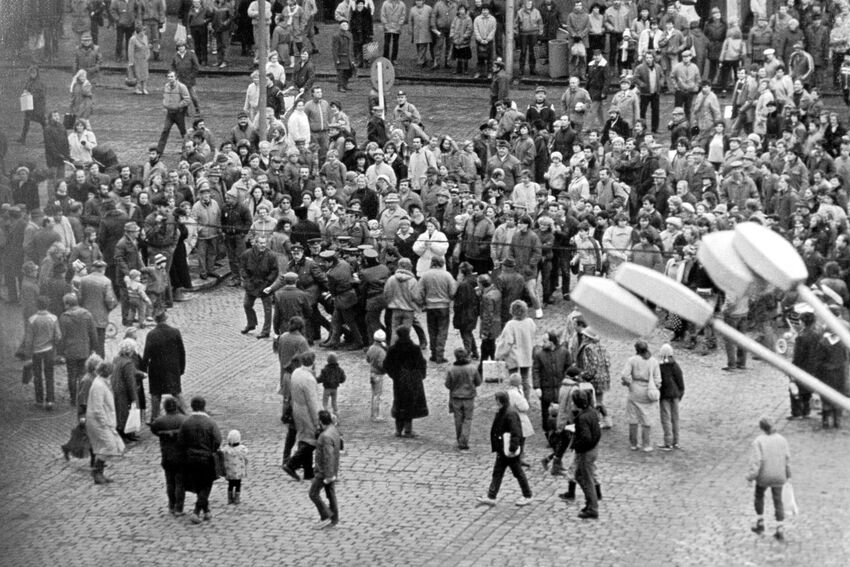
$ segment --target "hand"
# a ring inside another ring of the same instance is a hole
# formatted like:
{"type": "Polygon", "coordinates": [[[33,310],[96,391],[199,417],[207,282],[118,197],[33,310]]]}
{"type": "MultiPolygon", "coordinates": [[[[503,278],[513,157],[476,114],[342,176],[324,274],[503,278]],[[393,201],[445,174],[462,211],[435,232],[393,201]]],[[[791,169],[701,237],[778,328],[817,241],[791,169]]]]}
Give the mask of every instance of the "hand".
{"type": "Polygon", "coordinates": [[[543,389],[538,388],[534,389],[534,392],[537,397],[540,398],[542,397],[542,390],[543,389]]]}
{"type": "Polygon", "coordinates": [[[335,477],[330,477],[332,478],[326,478],[322,481],[325,485],[329,485],[335,482],[335,477]]]}
{"type": "Polygon", "coordinates": [[[264,288],[262,292],[265,295],[269,295],[271,292],[271,286],[264,288]]]}
{"type": "Polygon", "coordinates": [[[84,425],[86,422],[86,418],[84,416],[79,418],[79,423],[84,425]]]}

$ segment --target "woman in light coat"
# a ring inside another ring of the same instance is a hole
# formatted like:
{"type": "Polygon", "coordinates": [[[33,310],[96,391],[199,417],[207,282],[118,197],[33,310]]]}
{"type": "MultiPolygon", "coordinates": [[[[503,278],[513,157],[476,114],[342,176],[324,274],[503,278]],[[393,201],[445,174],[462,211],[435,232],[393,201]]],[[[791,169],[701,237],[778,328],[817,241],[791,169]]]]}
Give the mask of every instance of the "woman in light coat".
{"type": "Polygon", "coordinates": [[[93,161],[92,151],[97,145],[97,141],[94,133],[88,130],[86,121],[78,119],[75,124],[74,129],[68,136],[68,141],[70,158],[74,163],[89,164],[93,161]]]}
{"type": "Polygon", "coordinates": [[[310,145],[310,127],[309,120],[304,110],[305,102],[300,99],[296,101],[295,106],[287,122],[287,126],[290,138],[295,142],[300,141],[304,141],[305,147],[310,145]]]}
{"type": "Polygon", "coordinates": [[[643,452],[649,452],[653,450],[650,439],[651,424],[653,420],[652,416],[659,414],[659,407],[658,396],[654,401],[650,397],[649,390],[654,386],[655,392],[660,394],[660,388],[662,383],[659,363],[650,353],[647,343],[639,339],[635,344],[636,354],[628,359],[623,369],[621,379],[622,384],[630,389],[627,404],[627,417],[629,421],[629,437],[631,450],[638,450],[642,446],[643,452]],[[641,442],[638,439],[638,428],[642,428],[641,442]]]}
{"type": "Polygon", "coordinates": [[[104,476],[105,461],[123,454],[125,446],[117,430],[117,422],[113,392],[110,385],[109,378],[113,370],[112,363],[101,362],[97,367],[96,374],[91,384],[86,403],[85,420],[86,430],[91,446],[91,450],[95,457],[95,462],[92,474],[95,484],[104,484],[112,481],[104,476]]]}
{"type": "Polygon", "coordinates": [[[495,360],[505,360],[508,371],[512,373],[519,373],[522,380],[523,394],[528,401],[532,390],[530,371],[533,361],[533,351],[535,343],[536,325],[532,318],[528,316],[528,305],[523,301],[518,299],[512,302],[509,311],[512,319],[506,323],[500,335],[496,341],[496,347],[495,360]]]}
{"type": "Polygon", "coordinates": [[[444,258],[448,250],[449,244],[446,235],[440,231],[440,222],[431,216],[426,222],[426,230],[417,239],[413,245],[413,250],[419,257],[416,266],[416,273],[419,277],[431,268],[431,258],[438,257],[444,258]]]}
{"type": "Polygon", "coordinates": [[[89,119],[93,111],[93,99],[92,86],[87,77],[87,73],[85,69],[80,69],[74,76],[69,88],[70,96],[70,112],[75,115],[77,119],[89,119]]]}
{"type": "Polygon", "coordinates": [[[148,62],[151,54],[150,45],[144,28],[141,24],[137,24],[135,28],[135,32],[128,43],[128,59],[132,67],[132,71],[137,81],[135,93],[138,94],[148,95],[149,93],[146,87],[149,75],[149,66],[148,62]]]}
{"type": "MultiPolygon", "coordinates": [[[[522,437],[520,441],[520,464],[528,468],[530,465],[525,458],[525,447],[526,439],[534,434],[534,429],[528,414],[530,406],[528,401],[524,395],[522,389],[522,377],[518,373],[513,373],[509,378],[509,385],[506,391],[509,397],[509,407],[513,407],[517,411],[520,421],[522,432],[522,437]]],[[[529,317],[529,321],[533,322],[529,317]]]]}

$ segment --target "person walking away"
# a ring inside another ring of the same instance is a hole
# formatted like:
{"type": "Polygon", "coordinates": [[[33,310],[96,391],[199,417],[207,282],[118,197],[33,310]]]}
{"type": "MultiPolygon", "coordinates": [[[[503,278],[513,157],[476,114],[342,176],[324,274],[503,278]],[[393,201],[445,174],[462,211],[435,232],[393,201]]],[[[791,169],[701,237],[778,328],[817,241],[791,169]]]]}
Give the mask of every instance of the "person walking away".
{"type": "Polygon", "coordinates": [[[316,442],[315,465],[315,475],[309,491],[309,497],[319,511],[320,519],[314,528],[319,529],[336,526],[339,521],[339,514],[335,489],[338,476],[341,445],[341,437],[330,413],[325,410],[320,410],[318,416],[321,431],[316,442]],[[323,488],[328,501],[326,505],[322,500],[320,494],[323,488]]]}
{"type": "Polygon", "coordinates": [[[601,431],[599,425],[599,417],[592,405],[586,391],[577,388],[572,394],[573,403],[579,412],[575,419],[575,431],[573,436],[572,445],[575,455],[575,477],[584,494],[585,500],[585,506],[580,512],[578,516],[583,519],[598,519],[598,495],[599,487],[595,484],[596,472],[597,447],[601,437],[601,431]]]}
{"type": "Polygon", "coordinates": [[[412,428],[413,419],[427,417],[428,409],[423,382],[426,377],[426,363],[420,348],[410,340],[410,327],[400,326],[394,331],[397,337],[395,343],[391,345],[384,360],[384,368],[387,374],[393,381],[393,403],[391,415],[395,419],[396,437],[416,438],[412,428]]]}
{"type": "MultiPolygon", "coordinates": [[[[152,433],[159,438],[161,457],[161,463],[166,479],[166,488],[169,506],[169,513],[176,517],[185,515],[184,509],[185,489],[183,478],[183,455],[179,440],[179,431],[187,416],[181,411],[177,399],[167,395],[163,401],[163,407],[165,414],[154,419],[150,427],[152,433]]],[[[158,403],[156,406],[158,414],[158,403]]]]}
{"type": "Polygon", "coordinates": [[[326,365],[321,371],[317,382],[323,386],[323,393],[322,404],[325,410],[329,411],[333,410],[333,415],[338,417],[337,396],[339,386],[346,381],[345,371],[340,366],[335,353],[328,354],[326,365]]]}
{"type": "Polygon", "coordinates": [[[384,331],[379,329],[373,333],[373,343],[366,352],[366,360],[370,367],[371,405],[371,412],[370,417],[373,422],[382,422],[386,420],[381,413],[381,402],[385,372],[383,364],[387,353],[386,334],[384,331]]]}
{"type": "Polygon", "coordinates": [[[315,360],[315,353],[308,351],[300,355],[301,366],[294,370],[291,377],[290,394],[293,420],[297,433],[296,437],[297,447],[296,451],[282,466],[284,472],[297,481],[301,480],[296,471],[303,468],[305,481],[314,479],[313,456],[317,440],[319,403],[316,391],[317,387],[317,382],[312,370],[315,360]]]}
{"type": "Polygon", "coordinates": [[[548,435],[550,431],[549,420],[549,406],[558,403],[558,396],[562,381],[572,363],[570,355],[566,345],[561,344],[557,332],[549,331],[544,338],[542,347],[536,348],[534,352],[532,366],[532,386],[540,402],[541,416],[541,422],[544,433],[548,435]]]}
{"type": "Polygon", "coordinates": [[[532,499],[532,493],[523,469],[520,464],[520,441],[522,437],[522,429],[518,412],[510,406],[508,392],[500,391],[495,394],[495,399],[498,405],[498,409],[491,426],[490,437],[491,449],[496,456],[491,482],[487,494],[477,499],[480,504],[495,506],[505,470],[509,468],[519,484],[523,496],[515,502],[519,506],[524,506],[530,504],[532,499]]]}
{"type": "Polygon", "coordinates": [[[449,307],[457,289],[457,282],[445,268],[445,261],[443,257],[433,256],[430,262],[430,269],[421,274],[419,283],[420,303],[425,307],[428,332],[431,349],[430,361],[439,364],[447,363],[444,354],[449,325],[450,311],[449,307]]]}
{"type": "Polygon", "coordinates": [[[221,449],[223,455],[225,474],[228,484],[228,504],[232,504],[236,505],[240,504],[242,480],[247,477],[248,469],[248,449],[241,441],[241,433],[234,429],[229,432],[227,438],[227,442],[221,449]]]}
{"type": "Polygon", "coordinates": [[[520,465],[524,467],[530,467],[530,464],[525,457],[525,440],[534,434],[534,430],[527,412],[530,408],[528,400],[524,395],[522,388],[522,379],[520,375],[516,373],[512,373],[509,378],[507,392],[509,396],[511,407],[517,411],[521,423],[522,437],[520,441],[520,465]]]}
{"type": "Polygon", "coordinates": [[[659,398],[655,396],[655,400],[649,390],[653,389],[657,395],[661,383],[661,379],[658,361],[651,355],[647,343],[639,339],[635,344],[635,350],[636,354],[629,358],[622,371],[621,380],[622,384],[630,389],[627,405],[627,417],[629,421],[629,438],[631,450],[635,451],[642,447],[644,452],[651,452],[653,448],[650,441],[651,417],[651,412],[655,407],[659,398]],[[642,429],[641,441],[638,440],[638,429],[642,429]]]}
{"type": "Polygon", "coordinates": [[[206,402],[203,397],[197,396],[192,399],[190,404],[192,413],[180,426],[178,436],[181,449],[184,455],[184,474],[185,490],[196,493],[197,499],[190,519],[193,524],[199,524],[203,521],[208,521],[212,518],[209,508],[209,498],[216,475],[214,454],[219,448],[222,441],[220,432],[217,425],[206,412],[206,402]]]}
{"type": "Polygon", "coordinates": [[[45,410],[52,411],[54,402],[54,375],[55,349],[62,339],[62,332],[57,317],[48,310],[50,300],[44,296],[39,296],[37,300],[37,312],[27,320],[23,345],[24,358],[32,362],[32,377],[34,384],[36,404],[43,405],[45,410]]]}
{"type": "Polygon", "coordinates": [[[118,432],[114,398],[109,380],[113,370],[112,364],[107,362],[101,362],[98,367],[87,398],[85,420],[87,433],[95,459],[92,475],[94,483],[99,485],[111,482],[103,473],[107,460],[120,456],[124,453],[125,445],[118,432]]]}
{"type": "Polygon", "coordinates": [[[772,421],[766,417],[762,417],[759,422],[759,426],[762,432],[752,443],[751,454],[748,472],[746,476],[747,481],[751,483],[755,480],[755,487],[754,506],[757,517],[756,522],[750,530],[759,535],[763,534],[765,530],[764,515],[764,495],[769,487],[771,491],[777,528],[773,536],[780,541],[784,541],[784,520],[785,514],[782,497],[783,487],[791,478],[790,459],[790,450],[786,439],[781,435],[775,432],[772,421]]]}
{"type": "Polygon", "coordinates": [[[474,332],[478,322],[480,303],[478,295],[477,278],[473,271],[473,265],[465,261],[460,264],[456,290],[453,300],[453,327],[459,331],[465,349],[476,361],[479,357],[478,348],[474,336],[474,332]]]}
{"type": "Polygon", "coordinates": [[[449,411],[454,417],[457,446],[458,450],[469,450],[469,440],[473,415],[475,398],[477,394],[477,389],[482,383],[482,378],[476,366],[470,360],[468,351],[461,347],[454,350],[455,362],[446,373],[445,385],[449,392],[449,411]]]}
{"type": "Polygon", "coordinates": [[[69,401],[72,406],[77,405],[78,384],[83,375],[85,363],[88,357],[97,350],[98,344],[97,332],[92,314],[85,309],[79,306],[77,295],[73,293],[69,293],[63,296],[63,302],[65,310],[58,319],[61,337],[58,343],[57,355],[65,359],[69,401]]]}
{"type": "Polygon", "coordinates": [[[685,387],[681,368],[673,355],[673,348],[666,342],[659,350],[660,363],[659,368],[661,377],[660,396],[660,416],[664,437],[664,442],[658,446],[661,450],[668,451],[681,448],[679,444],[679,405],[685,391],[685,387]]]}
{"type": "Polygon", "coordinates": [[[140,369],[146,372],[148,376],[151,401],[151,421],[155,420],[159,416],[160,402],[163,396],[169,395],[177,402],[181,413],[185,413],[185,406],[181,394],[182,390],[181,377],[185,372],[186,360],[186,353],[181,332],[168,324],[168,317],[166,311],[155,314],[155,326],[146,336],[144,349],[141,360],[140,369]]]}

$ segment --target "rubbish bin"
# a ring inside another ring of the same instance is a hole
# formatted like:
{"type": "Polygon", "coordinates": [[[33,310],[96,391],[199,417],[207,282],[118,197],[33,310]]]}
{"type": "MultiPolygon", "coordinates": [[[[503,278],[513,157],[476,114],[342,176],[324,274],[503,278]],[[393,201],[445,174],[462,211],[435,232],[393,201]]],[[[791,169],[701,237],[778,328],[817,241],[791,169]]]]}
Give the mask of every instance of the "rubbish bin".
{"type": "Polygon", "coordinates": [[[548,46],[549,52],[549,73],[551,79],[566,77],[568,73],[568,41],[563,39],[549,40],[548,46]]]}

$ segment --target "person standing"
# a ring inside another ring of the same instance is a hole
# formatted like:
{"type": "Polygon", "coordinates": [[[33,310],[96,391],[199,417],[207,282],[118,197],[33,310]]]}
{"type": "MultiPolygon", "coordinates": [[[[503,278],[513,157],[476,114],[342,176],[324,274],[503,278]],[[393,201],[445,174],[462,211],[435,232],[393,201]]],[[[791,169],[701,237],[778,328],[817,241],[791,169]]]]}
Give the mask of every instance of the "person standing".
{"type": "Polygon", "coordinates": [[[200,114],[200,110],[199,101],[195,87],[197,76],[200,70],[200,66],[207,64],[203,61],[199,61],[199,58],[195,51],[189,50],[184,40],[177,43],[176,52],[171,62],[171,70],[175,72],[178,83],[185,86],[188,92],[196,114],[200,114]]]}
{"type": "Polygon", "coordinates": [[[543,23],[540,11],[536,8],[531,0],[525,0],[516,14],[516,21],[515,28],[518,32],[518,41],[520,45],[519,68],[519,75],[523,76],[527,55],[529,74],[532,75],[536,74],[536,61],[534,48],[537,43],[538,38],[543,32],[543,23]]]}
{"type": "Polygon", "coordinates": [[[659,348],[660,362],[659,366],[661,378],[660,397],[660,415],[664,438],[664,442],[658,446],[661,450],[668,451],[674,449],[681,449],[679,442],[679,404],[685,392],[682,370],[673,356],[673,348],[666,343],[659,348]]]}
{"type": "Polygon", "coordinates": [[[105,337],[105,332],[109,322],[109,312],[116,307],[118,303],[114,293],[112,283],[105,275],[106,263],[102,260],[95,260],[92,265],[92,273],[86,275],[80,280],[79,291],[79,304],[92,315],[97,335],[97,340],[92,349],[100,355],[104,357],[105,337]]]}
{"type": "Polygon", "coordinates": [[[477,360],[479,356],[478,349],[474,336],[474,332],[478,322],[480,307],[480,300],[478,296],[477,278],[470,263],[465,261],[460,264],[456,290],[453,301],[453,326],[459,331],[464,347],[473,359],[477,360]]]}
{"type": "MultiPolygon", "coordinates": [[[[212,14],[205,4],[207,3],[202,4],[201,0],[192,0],[192,4],[186,15],[185,24],[192,41],[194,52],[197,56],[197,62],[204,66],[208,65],[207,49],[208,41],[208,25],[212,19],[212,14]]],[[[195,102],[197,111],[197,98],[192,98],[195,102]]]]}
{"type": "Polygon", "coordinates": [[[317,391],[318,384],[313,372],[313,366],[315,362],[315,353],[311,351],[306,351],[299,356],[301,366],[295,369],[291,374],[290,394],[292,417],[296,431],[296,439],[297,445],[296,452],[288,459],[284,461],[282,468],[285,473],[297,481],[302,480],[296,471],[302,468],[305,481],[314,479],[313,456],[317,442],[317,434],[319,425],[318,414],[320,406],[317,391]]]}
{"type": "Polygon", "coordinates": [[[700,88],[700,71],[697,65],[692,62],[692,54],[690,50],[686,50],[681,53],[682,61],[675,63],[672,67],[670,74],[670,89],[674,94],[674,107],[684,107],[685,115],[689,117],[691,116],[692,103],[700,88]]]}
{"type": "Polygon", "coordinates": [[[347,350],[359,350],[364,347],[364,343],[357,320],[358,299],[353,271],[350,264],[345,260],[339,259],[335,251],[331,250],[325,250],[319,255],[328,267],[327,272],[327,288],[333,298],[334,309],[331,324],[331,334],[327,341],[320,344],[324,348],[332,349],[339,348],[340,340],[343,335],[343,325],[347,327],[346,334],[350,334],[350,340],[345,348],[347,350]]]}
{"type": "Polygon", "coordinates": [[[448,362],[444,356],[445,345],[448,333],[450,314],[450,305],[459,285],[445,268],[445,259],[439,255],[431,258],[430,269],[422,274],[419,282],[420,304],[424,305],[431,351],[430,361],[439,364],[444,364],[448,362]]]}
{"type": "Polygon", "coordinates": [[[265,288],[272,286],[278,275],[278,265],[274,254],[268,249],[266,236],[257,236],[254,241],[254,245],[244,252],[240,260],[241,279],[244,290],[243,305],[247,320],[247,325],[242,329],[241,334],[247,334],[256,328],[258,323],[254,307],[255,302],[259,298],[262,303],[264,319],[261,333],[257,335],[257,339],[269,338],[272,320],[272,296],[265,292],[265,288]]]}
{"type": "Polygon", "coordinates": [[[455,362],[448,370],[444,384],[449,391],[449,411],[454,417],[457,446],[458,450],[469,450],[469,440],[473,415],[475,398],[477,394],[477,389],[482,383],[482,378],[476,366],[470,360],[468,351],[461,347],[454,350],[455,362]]]}
{"type": "Polygon", "coordinates": [[[790,459],[790,450],[786,439],[780,434],[775,432],[772,421],[766,417],[762,417],[758,423],[762,433],[753,441],[752,446],[748,472],[746,476],[747,481],[751,483],[755,480],[755,487],[754,506],[757,517],[756,524],[750,529],[759,536],[765,532],[764,518],[764,496],[769,487],[771,491],[777,527],[773,537],[780,541],[784,540],[784,509],[782,496],[784,484],[791,479],[790,459]]]}
{"type": "Polygon", "coordinates": [[[185,412],[185,406],[181,396],[182,387],[181,378],[185,371],[186,361],[186,354],[181,332],[168,324],[168,317],[165,311],[155,314],[155,320],[156,326],[147,334],[140,369],[148,373],[151,401],[151,421],[155,420],[159,415],[161,397],[168,394],[177,402],[181,413],[185,412]]]}
{"type": "MultiPolygon", "coordinates": [[[[531,216],[524,215],[517,220],[517,229],[510,242],[509,257],[515,260],[516,264],[521,267],[520,272],[524,279],[526,293],[531,298],[535,311],[535,318],[540,319],[544,316],[536,289],[537,285],[538,266],[542,258],[541,240],[537,233],[531,230],[532,223],[531,216]]],[[[525,375],[523,382],[527,382],[525,375]]]]}
{"type": "Polygon", "coordinates": [[[219,448],[222,442],[221,434],[217,425],[205,411],[206,403],[204,397],[196,396],[191,401],[191,415],[180,425],[178,436],[180,447],[184,456],[183,467],[185,490],[196,493],[197,497],[193,513],[190,519],[193,524],[200,524],[202,520],[200,514],[203,513],[203,521],[211,521],[211,514],[209,510],[209,498],[216,475],[214,454],[219,448]]]}
{"type": "Polygon", "coordinates": [[[627,416],[629,420],[629,438],[631,450],[635,451],[642,447],[644,452],[651,452],[653,448],[650,441],[651,417],[651,410],[656,407],[658,396],[653,400],[650,393],[650,389],[654,389],[657,394],[661,384],[661,377],[658,361],[651,355],[647,343],[639,339],[635,344],[635,350],[636,354],[629,358],[622,372],[621,383],[629,388],[629,395],[627,405],[627,416]],[[638,440],[638,431],[642,427],[642,434],[641,441],[638,440]]]}
{"type": "Polygon", "coordinates": [[[385,371],[383,364],[387,353],[386,334],[383,330],[379,329],[373,333],[373,343],[366,352],[366,360],[370,366],[371,406],[371,410],[370,417],[373,422],[382,422],[386,420],[381,413],[381,401],[385,371]]]}
{"type": "Polygon", "coordinates": [[[344,93],[348,91],[348,81],[352,76],[356,69],[353,47],[353,40],[349,28],[349,23],[347,20],[339,21],[339,31],[332,39],[332,55],[337,73],[337,90],[344,93]]]}
{"type": "Polygon", "coordinates": [[[217,51],[217,67],[222,68],[227,67],[226,58],[227,48],[230,43],[230,34],[234,19],[233,4],[228,0],[215,0],[211,9],[212,13],[211,18],[211,26],[217,51]]]}
{"type": "Polygon", "coordinates": [[[413,438],[417,436],[412,429],[412,419],[423,418],[429,415],[423,382],[426,377],[426,362],[419,347],[410,340],[410,328],[405,326],[399,326],[395,331],[397,339],[388,350],[384,362],[384,369],[393,382],[393,404],[391,414],[395,420],[396,432],[397,437],[413,438]]]}
{"type": "MultiPolygon", "coordinates": [[[[199,189],[200,199],[192,205],[191,216],[196,220],[199,227],[197,235],[196,256],[198,260],[201,279],[205,279],[212,273],[218,253],[218,243],[221,229],[235,234],[232,238],[229,234],[225,238],[226,243],[230,237],[233,251],[237,250],[237,245],[232,242],[234,238],[241,241],[241,250],[244,254],[244,230],[251,225],[247,222],[249,215],[246,208],[243,212],[239,207],[245,208],[244,205],[239,205],[232,201],[230,197],[225,196],[226,206],[231,218],[240,224],[233,226],[227,225],[218,202],[213,199],[209,183],[203,183],[199,189]]],[[[234,274],[239,273],[238,263],[231,259],[231,270],[234,274]]],[[[230,256],[231,249],[227,249],[230,256]]]]}
{"type": "Polygon", "coordinates": [[[424,69],[431,61],[430,46],[432,38],[431,33],[431,18],[432,8],[421,0],[415,0],[415,5],[410,8],[408,21],[410,26],[412,40],[415,45],[417,54],[417,62],[420,67],[424,69]]]}
{"type": "MultiPolygon", "coordinates": [[[[116,61],[122,61],[128,53],[128,43],[134,32],[136,15],[134,14],[136,8],[134,0],[111,0],[109,8],[110,19],[115,23],[116,31],[115,57],[116,61]]],[[[139,27],[144,28],[139,21],[139,27]]]]}
{"type": "Polygon", "coordinates": [[[320,519],[315,528],[320,529],[337,526],[339,519],[339,514],[335,490],[336,482],[338,476],[341,445],[341,436],[334,422],[333,417],[327,410],[320,410],[318,414],[320,432],[316,441],[315,462],[314,470],[315,474],[309,490],[309,496],[319,512],[320,519]],[[322,501],[321,496],[322,488],[328,500],[327,505],[322,501]]]}
{"type": "Polygon", "coordinates": [[[159,61],[160,57],[161,37],[160,30],[166,23],[166,4],[165,0],[137,0],[135,5],[136,11],[136,21],[141,21],[146,29],[153,51],[153,57],[155,61],[159,61]]]}
{"type": "Polygon", "coordinates": [[[517,299],[510,304],[509,312],[512,318],[505,325],[497,340],[495,359],[505,361],[509,373],[517,373],[521,375],[524,397],[529,401],[532,388],[530,373],[533,361],[533,352],[536,330],[536,326],[533,320],[528,315],[528,307],[524,301],[517,299]]]}
{"type": "Polygon", "coordinates": [[[640,95],[640,119],[645,121],[647,108],[651,106],[652,115],[651,124],[651,133],[657,134],[660,117],[659,115],[660,107],[660,92],[663,74],[660,67],[656,65],[654,53],[649,52],[645,54],[643,62],[637,66],[634,72],[634,80],[640,95]]]}
{"type": "Polygon", "coordinates": [[[167,76],[167,80],[163,88],[163,106],[166,111],[165,123],[157,146],[157,151],[161,156],[165,149],[172,126],[176,125],[182,139],[186,136],[185,118],[187,109],[192,100],[189,92],[186,86],[177,81],[176,74],[173,70],[168,72],[167,76]]]}
{"type": "Polygon", "coordinates": [[[84,373],[85,362],[92,353],[96,352],[99,344],[97,331],[92,314],[84,308],[79,306],[78,297],[73,293],[64,294],[63,301],[65,310],[59,317],[59,327],[61,331],[61,338],[58,344],[57,355],[65,358],[69,400],[72,406],[76,405],[77,399],[78,384],[84,373]]]}
{"type": "MultiPolygon", "coordinates": [[[[794,343],[792,363],[812,375],[816,375],[820,363],[818,347],[822,334],[817,326],[815,314],[810,312],[800,314],[800,321],[803,325],[803,329],[799,331],[794,343]]],[[[813,392],[801,384],[794,382],[789,387],[791,402],[791,414],[787,419],[794,419],[799,417],[808,418],[810,413],[810,402],[813,392]],[[793,391],[796,386],[796,393],[793,391]]]]}
{"type": "MultiPolygon", "coordinates": [[[[166,414],[158,417],[152,413],[153,421],[150,427],[152,433],[159,438],[161,457],[161,463],[166,479],[166,487],[170,513],[177,518],[184,515],[185,488],[183,478],[183,455],[179,441],[180,428],[187,418],[181,410],[182,402],[178,403],[177,399],[167,395],[163,401],[163,408],[166,414]]],[[[158,402],[152,411],[158,411],[158,402]]],[[[150,334],[146,340],[150,341],[150,334]]]]}
{"type": "Polygon", "coordinates": [[[486,495],[477,499],[479,503],[495,507],[505,470],[509,468],[519,484],[523,496],[516,501],[517,506],[524,506],[531,503],[532,492],[520,462],[520,445],[522,437],[522,430],[519,416],[516,410],[511,407],[508,394],[502,390],[495,394],[498,409],[491,427],[490,435],[491,451],[497,455],[493,470],[491,483],[486,495]]]}
{"type": "Polygon", "coordinates": [[[560,387],[567,370],[572,364],[571,357],[566,345],[561,344],[557,332],[549,331],[544,339],[542,348],[535,349],[532,366],[532,385],[537,396],[540,400],[541,420],[543,430],[547,437],[551,429],[549,417],[549,407],[553,404],[558,404],[560,387]]]}
{"type": "Polygon", "coordinates": [[[382,3],[380,19],[384,30],[384,36],[383,57],[390,59],[391,63],[395,65],[398,54],[399,39],[406,20],[407,10],[405,3],[400,0],[388,0],[382,3]]]}
{"type": "Polygon", "coordinates": [[[27,320],[23,347],[23,351],[26,359],[31,361],[36,403],[43,406],[45,410],[52,411],[54,402],[54,371],[55,349],[62,339],[62,332],[57,317],[48,310],[49,304],[49,298],[40,295],[37,300],[37,312],[27,320]]]}
{"type": "Polygon", "coordinates": [[[35,121],[42,126],[43,132],[46,138],[45,124],[46,116],[46,104],[45,87],[40,77],[40,69],[36,66],[30,66],[28,70],[27,79],[24,86],[23,93],[29,93],[32,98],[32,109],[24,111],[24,121],[21,135],[18,141],[20,144],[25,145],[30,123],[35,121]]]}
{"type": "Polygon", "coordinates": [[[586,505],[577,516],[583,519],[598,519],[598,499],[600,492],[599,485],[595,484],[596,474],[597,447],[601,437],[599,418],[589,398],[587,391],[577,388],[572,393],[573,404],[579,410],[574,422],[575,428],[572,443],[572,447],[575,453],[574,467],[576,481],[584,493],[586,505]]]}
{"type": "Polygon", "coordinates": [[[142,25],[136,25],[135,31],[127,45],[128,59],[128,64],[132,70],[132,74],[137,81],[135,94],[144,95],[150,94],[146,87],[149,76],[149,61],[151,53],[149,40],[142,25]]]}
{"type": "Polygon", "coordinates": [[[114,457],[121,456],[124,452],[125,446],[117,430],[117,420],[113,393],[109,382],[109,378],[113,370],[112,364],[102,361],[98,366],[88,394],[85,417],[86,432],[91,445],[91,451],[95,458],[92,476],[95,484],[105,484],[112,481],[103,475],[106,461],[114,457]]]}
{"type": "Polygon", "coordinates": [[[137,380],[138,369],[136,363],[138,357],[137,353],[138,343],[132,338],[125,338],[119,343],[118,353],[113,362],[113,371],[110,377],[110,385],[113,393],[117,427],[118,432],[125,441],[138,441],[138,432],[124,432],[131,410],[142,407],[141,402],[144,398],[144,392],[140,395],[137,380]]]}
{"type": "MultiPolygon", "coordinates": [[[[848,369],[848,352],[836,335],[830,331],[826,331],[822,336],[818,344],[817,351],[818,365],[814,376],[840,393],[845,395],[848,369]]],[[[831,426],[836,429],[840,428],[842,410],[826,400],[822,400],[822,425],[825,430],[831,426]]],[[[840,307],[832,304],[831,308],[840,317],[836,312],[840,307]]]]}

